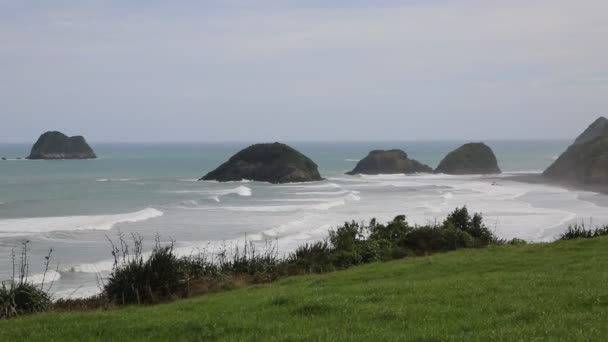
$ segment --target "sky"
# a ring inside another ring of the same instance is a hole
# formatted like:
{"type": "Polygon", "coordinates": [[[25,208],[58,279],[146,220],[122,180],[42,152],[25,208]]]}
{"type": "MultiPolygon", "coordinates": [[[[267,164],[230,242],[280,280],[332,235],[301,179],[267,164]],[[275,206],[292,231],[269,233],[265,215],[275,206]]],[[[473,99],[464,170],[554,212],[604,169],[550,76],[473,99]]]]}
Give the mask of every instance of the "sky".
{"type": "Polygon", "coordinates": [[[0,1],[0,142],[32,142],[46,130],[59,130],[70,135],[80,134],[95,142],[294,141],[572,139],[600,115],[608,116],[608,1],[602,0],[449,0],[305,0],[130,1],[116,0],[0,1]]]}

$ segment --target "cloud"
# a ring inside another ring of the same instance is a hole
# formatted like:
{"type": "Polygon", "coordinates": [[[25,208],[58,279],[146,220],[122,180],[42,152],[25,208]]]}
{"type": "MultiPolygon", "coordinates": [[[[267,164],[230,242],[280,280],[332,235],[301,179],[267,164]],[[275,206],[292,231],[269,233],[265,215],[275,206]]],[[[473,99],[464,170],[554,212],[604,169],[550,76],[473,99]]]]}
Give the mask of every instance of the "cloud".
{"type": "Polygon", "coordinates": [[[7,81],[0,83],[0,116],[19,127],[5,138],[22,140],[53,122],[89,132],[98,140],[156,139],[158,129],[169,127],[180,132],[165,140],[245,140],[282,138],[319,139],[330,133],[332,138],[352,140],[352,134],[364,138],[401,139],[403,130],[416,121],[420,128],[409,132],[407,138],[506,138],[531,137],[542,127],[549,137],[570,137],[608,105],[605,95],[608,85],[608,45],[604,43],[608,28],[605,18],[608,2],[592,0],[579,3],[561,0],[524,1],[518,0],[506,2],[470,1],[222,1],[182,2],[170,5],[162,2],[130,3],[115,1],[63,1],[47,6],[0,1],[0,73],[7,81]],[[123,121],[123,130],[98,130],[103,117],[123,121]],[[497,131],[494,122],[508,117],[512,122],[497,131]],[[518,120],[532,124],[530,132],[520,132],[518,120]],[[280,125],[279,129],[265,128],[268,119],[280,125]],[[234,128],[236,122],[244,122],[249,129],[234,128]],[[329,128],[317,129],[321,121],[329,128]],[[446,128],[438,127],[437,122],[446,123],[446,128]],[[476,121],[475,129],[466,125],[476,121]]]}

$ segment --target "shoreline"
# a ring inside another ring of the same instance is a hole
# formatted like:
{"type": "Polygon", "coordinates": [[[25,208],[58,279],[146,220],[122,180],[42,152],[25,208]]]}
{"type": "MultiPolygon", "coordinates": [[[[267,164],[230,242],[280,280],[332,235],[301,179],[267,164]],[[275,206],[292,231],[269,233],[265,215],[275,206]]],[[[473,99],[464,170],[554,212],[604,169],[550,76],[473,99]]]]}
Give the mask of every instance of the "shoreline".
{"type": "Polygon", "coordinates": [[[572,182],[557,181],[549,179],[538,173],[515,174],[511,175],[507,173],[506,177],[496,178],[497,179],[513,181],[522,183],[551,185],[563,188],[569,190],[591,192],[604,195],[608,195],[608,184],[584,184],[572,182]]]}

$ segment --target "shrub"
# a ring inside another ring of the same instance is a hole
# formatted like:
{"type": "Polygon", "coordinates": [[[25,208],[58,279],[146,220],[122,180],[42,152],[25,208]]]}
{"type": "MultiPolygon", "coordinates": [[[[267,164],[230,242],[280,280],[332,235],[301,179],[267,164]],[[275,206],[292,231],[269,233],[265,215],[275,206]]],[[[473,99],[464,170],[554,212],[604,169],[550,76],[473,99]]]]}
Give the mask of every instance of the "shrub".
{"type": "Polygon", "coordinates": [[[45,286],[45,280],[49,268],[52,249],[46,257],[44,276],[41,284],[37,286],[28,280],[29,266],[29,258],[28,254],[29,248],[29,241],[25,241],[22,245],[19,262],[13,252],[12,258],[13,262],[13,279],[0,284],[0,319],[5,318],[10,318],[25,314],[28,314],[47,311],[51,304],[51,299],[49,293],[53,283],[52,280],[46,289],[45,286]]]}
{"type": "Polygon", "coordinates": [[[329,240],[336,251],[352,251],[359,240],[363,238],[362,234],[363,230],[362,225],[354,221],[350,222],[352,223],[345,222],[343,226],[338,228],[334,230],[329,231],[329,240]]]}
{"type": "Polygon", "coordinates": [[[288,274],[315,273],[321,273],[334,270],[334,267],[330,259],[332,251],[327,240],[319,241],[312,243],[307,243],[298,247],[294,252],[289,255],[286,261],[288,265],[288,274]]]}
{"type": "Polygon", "coordinates": [[[460,249],[461,248],[470,248],[475,246],[475,240],[468,232],[452,227],[448,227],[441,230],[443,241],[443,249],[444,251],[460,249]]]}
{"type": "MultiPolygon", "coordinates": [[[[232,258],[222,258],[219,265],[221,273],[242,274],[254,275],[261,273],[273,273],[280,262],[278,255],[278,250],[277,243],[268,241],[263,249],[259,250],[253,242],[249,241],[245,241],[242,249],[237,247],[232,255],[232,258]]],[[[224,250],[223,257],[226,254],[224,250]]]]}
{"type": "Polygon", "coordinates": [[[408,234],[403,242],[404,247],[412,250],[417,254],[425,254],[438,251],[447,250],[445,247],[445,243],[443,233],[441,227],[429,226],[423,226],[421,227],[417,227],[408,234]]]}
{"type": "Polygon", "coordinates": [[[444,228],[448,228],[452,227],[458,229],[467,233],[474,238],[474,242],[475,246],[480,247],[486,246],[490,244],[498,242],[497,238],[494,235],[483,223],[483,218],[480,213],[476,213],[471,217],[466,206],[461,208],[457,208],[444,220],[443,225],[444,228]]]}
{"type": "Polygon", "coordinates": [[[343,269],[346,268],[358,265],[362,263],[362,259],[360,255],[357,251],[351,250],[335,250],[331,255],[330,259],[332,264],[337,268],[343,269]]]}
{"type": "Polygon", "coordinates": [[[567,231],[559,236],[559,240],[569,240],[581,238],[591,238],[608,235],[608,226],[598,227],[594,229],[587,229],[584,224],[575,224],[568,227],[567,231]]]}
{"type": "Polygon", "coordinates": [[[518,238],[514,238],[506,242],[505,243],[505,244],[512,245],[527,245],[527,241],[518,238]]]}
{"type": "Polygon", "coordinates": [[[376,223],[376,220],[374,219],[370,222],[369,231],[370,232],[369,237],[370,240],[381,240],[388,241],[394,243],[399,243],[404,240],[406,235],[414,229],[408,225],[405,215],[401,215],[396,217],[385,225],[380,224],[376,223]]]}
{"type": "Polygon", "coordinates": [[[179,259],[173,252],[173,245],[161,247],[159,238],[148,259],[144,260],[142,252],[142,238],[133,234],[133,254],[129,254],[129,247],[121,236],[120,241],[121,248],[112,245],[115,261],[113,269],[104,287],[104,292],[110,301],[117,304],[149,304],[176,297],[184,297],[188,294],[189,279],[183,259],[179,259]]]}

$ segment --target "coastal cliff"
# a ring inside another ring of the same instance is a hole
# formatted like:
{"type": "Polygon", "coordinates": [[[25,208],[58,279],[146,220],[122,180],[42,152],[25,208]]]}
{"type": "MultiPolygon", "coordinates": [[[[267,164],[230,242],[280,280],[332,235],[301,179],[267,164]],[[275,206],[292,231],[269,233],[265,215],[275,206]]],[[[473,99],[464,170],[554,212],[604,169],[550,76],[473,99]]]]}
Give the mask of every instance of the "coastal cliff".
{"type": "Polygon", "coordinates": [[[600,117],[581,134],[575,141],[542,175],[548,178],[557,181],[570,183],[593,184],[608,184],[608,121],[605,117],[600,117]]]}

